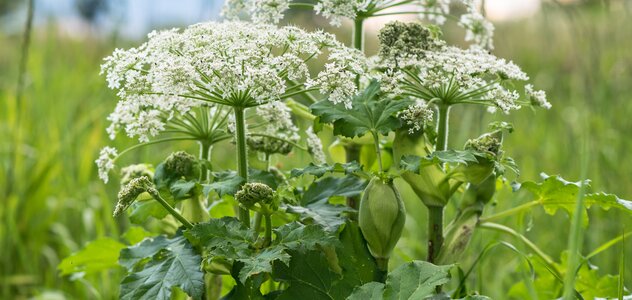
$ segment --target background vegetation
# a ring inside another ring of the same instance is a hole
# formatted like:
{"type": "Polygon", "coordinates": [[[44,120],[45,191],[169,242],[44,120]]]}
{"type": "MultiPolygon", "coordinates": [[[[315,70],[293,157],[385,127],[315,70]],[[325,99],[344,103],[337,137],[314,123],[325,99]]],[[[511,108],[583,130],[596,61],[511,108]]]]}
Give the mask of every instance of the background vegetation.
{"type": "MultiPolygon", "coordinates": [[[[106,117],[116,104],[116,98],[98,73],[101,59],[117,47],[124,47],[138,43],[109,36],[68,37],[59,32],[54,21],[34,29],[22,100],[17,102],[15,89],[21,50],[21,35],[0,32],[0,187],[0,299],[48,298],[71,299],[115,298],[120,278],[117,271],[86,278],[61,278],[56,268],[59,261],[95,238],[120,236],[128,226],[124,220],[112,219],[111,214],[118,188],[116,179],[106,185],[98,180],[94,161],[100,148],[109,142],[105,131],[106,117]]],[[[451,126],[460,130],[450,141],[456,145],[464,143],[466,137],[478,135],[492,119],[512,122],[517,130],[505,141],[505,151],[516,159],[522,171],[520,180],[536,180],[540,172],[559,174],[570,180],[580,180],[579,154],[583,139],[588,138],[590,160],[589,175],[595,189],[607,191],[628,199],[632,198],[632,61],[632,4],[622,1],[560,6],[548,3],[537,16],[515,22],[497,24],[495,54],[512,60],[525,69],[538,87],[546,90],[553,107],[550,111],[521,111],[508,116],[479,113],[453,118],[451,126]]],[[[550,217],[539,208],[532,213],[502,221],[521,229],[547,253],[558,261],[567,244],[569,218],[562,211],[550,217]]],[[[472,279],[484,294],[503,300],[513,283],[523,278],[525,269],[523,263],[505,250],[498,249],[482,261],[472,279]]],[[[632,220],[622,212],[590,210],[591,223],[584,233],[583,254],[587,253],[632,228],[632,220]]],[[[425,238],[422,234],[426,209],[419,202],[409,201],[407,205],[409,216],[404,238],[400,241],[393,266],[406,259],[423,257],[425,238]]],[[[632,262],[632,243],[627,242],[608,249],[593,259],[600,275],[618,274],[623,244],[627,260],[632,262]]],[[[521,248],[521,243],[484,231],[476,237],[461,265],[467,268],[490,240],[506,240],[521,248]]],[[[159,147],[136,151],[127,161],[161,161],[170,150],[159,147]]],[[[516,206],[521,201],[507,189],[496,198],[498,210],[516,206]]],[[[325,24],[298,13],[293,21],[309,27],[325,24]]],[[[216,153],[212,155],[229,165],[234,153],[216,153]]],[[[449,29],[446,36],[454,42],[463,39],[449,29]]],[[[375,39],[368,39],[369,51],[375,51],[375,39]]],[[[632,286],[632,276],[626,273],[626,286],[632,286]]],[[[196,145],[181,144],[194,153],[196,145]]]]}

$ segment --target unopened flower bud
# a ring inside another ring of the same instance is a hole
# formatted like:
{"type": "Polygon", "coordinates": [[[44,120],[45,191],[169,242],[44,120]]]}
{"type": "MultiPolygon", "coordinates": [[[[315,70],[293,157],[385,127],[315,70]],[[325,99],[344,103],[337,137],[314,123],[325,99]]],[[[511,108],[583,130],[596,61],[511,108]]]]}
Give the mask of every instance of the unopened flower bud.
{"type": "Polygon", "coordinates": [[[429,28],[420,23],[412,22],[407,23],[396,21],[387,24],[380,32],[378,36],[380,43],[380,47],[379,54],[382,59],[395,59],[408,56],[421,56],[426,50],[435,50],[443,46],[443,42],[438,38],[440,33],[435,27],[429,28]]]}
{"type": "Polygon", "coordinates": [[[169,174],[171,174],[175,177],[183,177],[187,179],[192,179],[200,177],[201,168],[199,162],[196,157],[183,151],[173,152],[165,161],[164,164],[165,171],[169,174]]]}
{"type": "Polygon", "coordinates": [[[135,165],[130,165],[121,169],[121,186],[124,186],[131,182],[131,180],[144,176],[145,176],[151,179],[154,175],[153,166],[149,164],[133,164],[135,165]]]}
{"type": "Polygon", "coordinates": [[[136,200],[138,196],[146,191],[154,185],[147,176],[142,176],[137,178],[133,179],[119,191],[118,196],[118,201],[115,208],[113,215],[116,217],[120,215],[136,200]]]}
{"type": "Polygon", "coordinates": [[[400,237],[404,226],[406,216],[403,202],[399,193],[391,181],[384,182],[381,178],[373,178],[364,191],[360,204],[358,220],[360,228],[367,242],[369,250],[374,257],[380,259],[389,258],[391,253],[400,237]]]}
{"type": "Polygon", "coordinates": [[[246,183],[235,195],[235,199],[242,205],[249,208],[253,207],[255,204],[259,203],[263,205],[269,205],[273,203],[274,197],[274,191],[268,185],[261,183],[246,183]]]}

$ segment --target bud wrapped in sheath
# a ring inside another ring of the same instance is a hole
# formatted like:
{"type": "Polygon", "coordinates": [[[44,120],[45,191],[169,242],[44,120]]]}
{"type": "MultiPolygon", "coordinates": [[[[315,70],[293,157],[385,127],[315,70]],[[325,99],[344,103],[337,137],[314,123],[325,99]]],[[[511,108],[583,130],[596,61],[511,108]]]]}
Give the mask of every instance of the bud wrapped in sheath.
{"type": "Polygon", "coordinates": [[[393,184],[392,180],[385,182],[379,178],[373,178],[365,189],[360,203],[359,212],[359,226],[368,244],[368,248],[374,257],[380,259],[389,258],[392,251],[400,237],[404,226],[406,216],[403,202],[399,193],[393,184]]]}

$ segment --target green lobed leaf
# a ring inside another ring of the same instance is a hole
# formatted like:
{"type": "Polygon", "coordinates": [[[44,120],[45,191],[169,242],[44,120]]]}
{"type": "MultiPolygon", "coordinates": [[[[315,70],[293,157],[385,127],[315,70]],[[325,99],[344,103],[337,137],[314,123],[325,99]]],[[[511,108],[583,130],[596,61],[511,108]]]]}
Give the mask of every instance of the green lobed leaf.
{"type": "Polygon", "coordinates": [[[197,193],[200,186],[196,181],[188,181],[181,179],[173,183],[169,188],[170,192],[175,199],[186,199],[190,198],[197,193]]]}
{"type": "Polygon", "coordinates": [[[275,244],[286,249],[300,252],[301,253],[321,247],[331,247],[338,246],[339,242],[336,237],[329,232],[325,231],[320,225],[306,225],[296,222],[292,222],[277,228],[273,230],[276,234],[275,244]]]}
{"type": "Polygon", "coordinates": [[[246,257],[252,254],[252,246],[256,241],[257,235],[255,231],[246,227],[237,219],[233,217],[224,217],[220,219],[212,219],[208,222],[196,224],[190,229],[185,232],[185,235],[193,245],[205,247],[205,256],[218,256],[232,259],[246,257]]]}
{"type": "Polygon", "coordinates": [[[151,257],[169,245],[170,241],[165,235],[160,235],[155,237],[145,239],[133,246],[128,247],[121,250],[120,253],[119,264],[124,267],[129,271],[133,271],[134,267],[139,264],[142,260],[151,257]]]}
{"type": "Polygon", "coordinates": [[[344,205],[335,205],[321,202],[316,202],[303,206],[285,205],[286,212],[290,213],[299,214],[303,223],[312,223],[320,225],[329,231],[337,231],[338,228],[345,223],[347,219],[344,214],[356,210],[344,205]]]}
{"type": "Polygon", "coordinates": [[[350,137],[362,136],[368,132],[372,132],[385,134],[402,126],[402,122],[394,115],[411,104],[413,101],[405,100],[381,99],[379,81],[373,80],[363,92],[352,100],[352,107],[350,110],[341,103],[335,104],[328,100],[324,100],[316,103],[310,107],[314,115],[320,117],[319,121],[325,123],[333,123],[334,127],[334,134],[350,137]]]}
{"type": "Polygon", "coordinates": [[[388,274],[385,284],[381,286],[370,282],[368,287],[358,287],[348,299],[378,300],[403,299],[424,299],[434,294],[437,287],[449,282],[449,270],[453,267],[452,265],[442,266],[437,266],[424,261],[413,261],[400,266],[388,274]],[[366,297],[371,294],[371,298],[366,297]],[[380,293],[379,287],[382,288],[380,293]]]}
{"type": "Polygon", "coordinates": [[[242,262],[243,266],[240,270],[238,274],[239,281],[242,283],[247,284],[248,279],[253,276],[265,273],[271,273],[273,264],[275,262],[281,262],[286,265],[289,265],[290,261],[290,255],[285,252],[285,248],[282,246],[277,246],[264,249],[260,252],[254,253],[250,256],[237,259],[237,261],[242,262]]]}
{"type": "Polygon", "coordinates": [[[366,246],[358,227],[356,223],[348,222],[340,233],[339,239],[340,243],[333,249],[328,247],[318,251],[309,251],[302,253],[295,251],[289,251],[292,257],[289,265],[274,264],[273,277],[279,281],[285,282],[290,285],[286,290],[282,291],[277,299],[345,299],[352,292],[355,287],[368,283],[376,279],[376,265],[366,246]],[[340,260],[337,258],[345,258],[340,260]]]}
{"type": "Polygon", "coordinates": [[[147,299],[170,300],[173,287],[178,287],[194,299],[201,299],[204,291],[204,274],[201,269],[201,258],[183,235],[179,234],[170,239],[163,236],[144,241],[133,247],[133,251],[121,251],[121,263],[128,265],[135,262],[134,271],[126,276],[121,283],[120,299],[147,299]],[[147,263],[141,266],[140,262],[148,259],[147,263]],[[148,257],[140,257],[143,255],[151,255],[148,257]]]}
{"type": "MultiPolygon", "coordinates": [[[[141,200],[140,198],[132,204],[131,212],[129,218],[132,223],[141,225],[145,223],[148,219],[152,217],[156,219],[160,220],[164,218],[169,214],[167,210],[158,202],[151,198],[141,200]]],[[[175,205],[175,201],[172,196],[171,193],[163,189],[159,191],[161,195],[171,206],[175,205]]]]}
{"type": "Polygon", "coordinates": [[[81,273],[81,275],[90,274],[105,270],[111,269],[119,267],[118,260],[121,249],[125,248],[125,245],[111,238],[103,237],[90,242],[82,249],[63,259],[58,266],[58,269],[61,273],[61,275],[67,275],[81,273]]]}
{"type": "Polygon", "coordinates": [[[471,163],[478,163],[478,157],[484,156],[486,154],[472,150],[455,150],[451,149],[449,150],[432,152],[428,156],[422,157],[414,155],[406,155],[401,158],[400,164],[400,168],[415,173],[419,173],[422,168],[430,165],[434,165],[442,163],[459,164],[467,165],[471,163]]]}
{"type": "MultiPolygon", "coordinates": [[[[534,200],[539,202],[548,214],[554,215],[558,209],[562,209],[570,215],[573,213],[575,204],[580,187],[581,182],[570,182],[557,175],[550,176],[546,174],[542,173],[543,181],[538,183],[530,181],[525,182],[518,186],[519,189],[524,189],[530,192],[537,198],[534,200]]],[[[600,192],[596,193],[587,193],[584,197],[584,205],[588,208],[594,205],[599,206],[605,209],[615,208],[632,213],[632,201],[625,200],[618,198],[616,195],[600,192]]],[[[588,226],[588,213],[584,210],[582,214],[584,226],[588,226]]],[[[584,184],[590,189],[590,181],[585,179],[584,184]]]]}
{"type": "Polygon", "coordinates": [[[300,202],[302,206],[307,206],[309,204],[319,202],[326,202],[330,197],[335,196],[351,197],[358,195],[363,191],[367,184],[367,181],[352,176],[340,177],[342,178],[331,177],[327,177],[312,183],[304,194],[300,202]]]}
{"type": "Polygon", "coordinates": [[[234,195],[239,189],[239,188],[245,181],[242,177],[238,176],[236,172],[223,172],[219,173],[213,173],[211,177],[215,180],[209,184],[202,184],[203,188],[203,193],[207,196],[211,191],[215,191],[221,198],[225,195],[234,195]]]}
{"type": "Polygon", "coordinates": [[[306,167],[302,169],[292,169],[290,177],[297,177],[305,175],[312,175],[319,178],[329,172],[331,173],[335,172],[339,173],[343,173],[346,175],[354,173],[362,170],[362,166],[356,161],[351,162],[342,164],[341,163],[337,163],[330,165],[326,163],[318,165],[311,163],[306,167]]]}

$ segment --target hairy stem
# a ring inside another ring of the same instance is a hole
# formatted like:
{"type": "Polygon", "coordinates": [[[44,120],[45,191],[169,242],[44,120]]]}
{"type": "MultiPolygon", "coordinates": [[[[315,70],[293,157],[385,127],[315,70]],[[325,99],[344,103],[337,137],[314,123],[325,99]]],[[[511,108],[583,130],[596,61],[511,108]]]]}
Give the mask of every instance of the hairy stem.
{"type": "MultiPolygon", "coordinates": [[[[360,157],[360,145],[354,143],[350,143],[344,146],[345,150],[345,158],[347,162],[358,161],[359,163],[360,157]]],[[[352,197],[347,197],[346,202],[347,206],[357,210],[359,205],[360,198],[357,196],[350,196],[352,197]]],[[[350,218],[356,219],[356,215],[351,213],[350,218]]]]}
{"type": "Polygon", "coordinates": [[[438,111],[437,138],[435,150],[438,151],[443,151],[447,150],[448,146],[449,124],[449,114],[450,108],[448,105],[440,104],[438,107],[438,111]]]}
{"type": "MultiPolygon", "coordinates": [[[[207,199],[203,194],[201,194],[188,200],[184,201],[182,207],[183,213],[190,221],[195,223],[207,221],[210,217],[206,209],[207,199]]],[[[200,141],[199,160],[210,160],[211,145],[200,141]]],[[[200,183],[205,183],[208,179],[208,173],[209,171],[206,164],[202,164],[201,169],[200,178],[200,183]]]]}
{"type": "MultiPolygon", "coordinates": [[[[248,182],[248,158],[246,141],[245,122],[245,109],[241,107],[235,107],[234,111],[236,127],[236,137],[237,159],[237,165],[238,175],[243,178],[245,182],[248,182]]],[[[239,207],[239,218],[243,225],[249,228],[250,218],[249,211],[245,208],[239,207]]]]}
{"type": "Polygon", "coordinates": [[[177,211],[172,207],[164,200],[156,189],[152,188],[151,188],[146,191],[157,201],[172,215],[179,221],[188,229],[192,229],[193,225],[177,211]]]}

